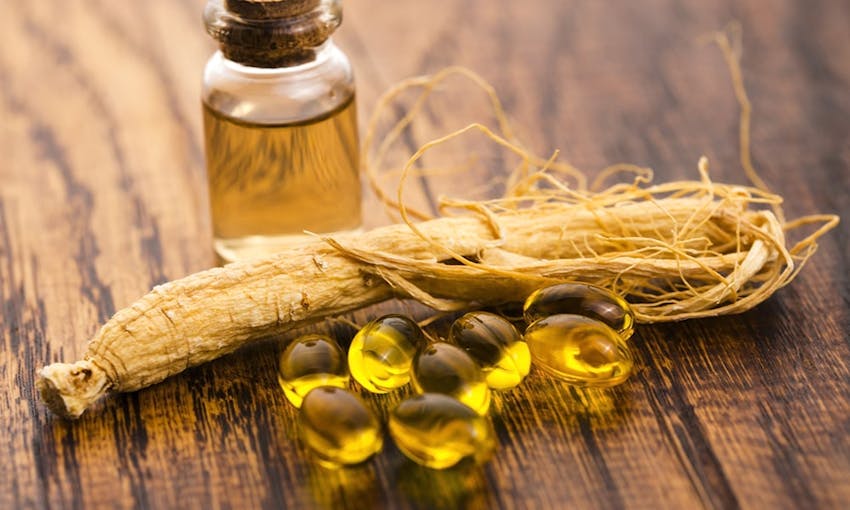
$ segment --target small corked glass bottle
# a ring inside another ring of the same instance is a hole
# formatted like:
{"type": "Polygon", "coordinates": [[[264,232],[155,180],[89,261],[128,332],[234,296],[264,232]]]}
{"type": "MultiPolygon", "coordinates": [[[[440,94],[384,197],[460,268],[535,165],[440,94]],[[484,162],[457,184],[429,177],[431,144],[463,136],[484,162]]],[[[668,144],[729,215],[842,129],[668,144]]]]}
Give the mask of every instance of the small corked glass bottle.
{"type": "Polygon", "coordinates": [[[312,239],[303,232],[324,233],[357,230],[361,223],[358,137],[353,72],[347,56],[334,45],[330,37],[341,21],[341,0],[209,0],[203,15],[207,30],[220,44],[220,49],[209,60],[204,71],[202,95],[205,145],[214,248],[219,264],[264,256],[312,239]]]}

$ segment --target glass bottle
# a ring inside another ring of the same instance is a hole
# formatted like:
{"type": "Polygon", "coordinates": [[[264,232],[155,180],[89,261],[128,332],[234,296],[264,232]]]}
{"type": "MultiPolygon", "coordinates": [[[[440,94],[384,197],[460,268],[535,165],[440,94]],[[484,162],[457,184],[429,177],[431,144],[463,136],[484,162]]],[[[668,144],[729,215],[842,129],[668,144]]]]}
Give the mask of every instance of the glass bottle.
{"type": "Polygon", "coordinates": [[[202,95],[205,145],[214,247],[219,263],[264,256],[313,239],[304,232],[327,233],[358,229],[361,221],[358,141],[353,72],[349,60],[329,37],[341,22],[341,0],[209,0],[203,15],[208,33],[218,40],[221,48],[208,60],[204,71],[202,95]]]}

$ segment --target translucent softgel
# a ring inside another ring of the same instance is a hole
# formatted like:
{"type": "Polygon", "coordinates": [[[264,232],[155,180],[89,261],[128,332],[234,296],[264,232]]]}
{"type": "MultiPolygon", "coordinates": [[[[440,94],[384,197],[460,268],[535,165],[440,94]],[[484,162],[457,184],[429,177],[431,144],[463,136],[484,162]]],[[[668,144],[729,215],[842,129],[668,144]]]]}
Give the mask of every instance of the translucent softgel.
{"type": "Polygon", "coordinates": [[[349,381],[349,374],[344,352],[332,338],[322,335],[305,335],[294,340],[285,348],[280,357],[278,371],[278,380],[288,400],[296,407],[300,407],[304,396],[314,388],[321,386],[333,386],[341,388],[347,388],[349,381]]]}
{"type": "Polygon", "coordinates": [[[363,462],[382,448],[382,438],[380,424],[375,416],[357,396],[343,389],[332,387],[320,387],[310,391],[304,399],[299,414],[299,423],[301,438],[322,464],[332,467],[363,462]]]}
{"type": "Polygon", "coordinates": [[[410,378],[411,363],[419,347],[424,344],[424,338],[421,330],[417,324],[409,318],[399,315],[387,315],[370,322],[357,333],[349,347],[348,358],[350,372],[357,382],[372,393],[386,393],[407,384],[410,378]]]}
{"type": "Polygon", "coordinates": [[[419,393],[441,393],[453,397],[482,415],[488,411],[491,399],[491,394],[482,371],[475,361],[462,349],[454,345],[442,342],[438,342],[421,349],[414,359],[412,369],[412,382],[415,390],[419,393]]]}
{"type": "Polygon", "coordinates": [[[603,288],[591,285],[574,283],[563,283],[540,289],[529,296],[524,305],[524,317],[529,324],[544,317],[557,314],[572,314],[586,316],[603,322],[616,331],[626,340],[633,334],[634,320],[634,313],[628,303],[617,295],[603,288]]]}
{"type": "Polygon", "coordinates": [[[417,463],[433,469],[442,469],[450,467],[465,459],[470,458],[479,463],[485,462],[493,455],[497,444],[494,429],[488,418],[480,415],[467,406],[446,395],[429,393],[406,400],[397,406],[391,413],[389,423],[390,434],[398,447],[404,455],[417,463]]]}
{"type": "Polygon", "coordinates": [[[624,382],[632,372],[633,358],[626,340],[606,324],[584,316],[564,314],[550,316],[536,321],[527,328],[525,335],[535,365],[554,376],[571,384],[582,386],[603,387],[613,386],[624,382]]]}
{"type": "Polygon", "coordinates": [[[465,314],[454,322],[450,331],[450,341],[465,350],[482,368],[485,374],[487,384],[490,388],[501,390],[513,388],[519,384],[529,372],[531,361],[529,349],[518,331],[509,321],[498,315],[486,312],[477,311],[465,314]]]}

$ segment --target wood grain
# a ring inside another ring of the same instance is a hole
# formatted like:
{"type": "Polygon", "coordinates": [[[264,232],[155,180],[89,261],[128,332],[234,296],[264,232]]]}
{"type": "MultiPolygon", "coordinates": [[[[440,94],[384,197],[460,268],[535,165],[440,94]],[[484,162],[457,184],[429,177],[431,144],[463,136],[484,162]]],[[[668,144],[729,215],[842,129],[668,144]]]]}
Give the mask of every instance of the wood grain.
{"type": "MultiPolygon", "coordinates": [[[[534,372],[520,389],[498,396],[494,418],[501,450],[489,465],[434,472],[410,464],[391,444],[372,462],[356,468],[328,472],[312,463],[297,439],[293,411],[276,385],[274,369],[281,339],[272,339],[139,392],[112,398],[74,424],[51,417],[34,396],[34,371],[45,363],[79,357],[86,341],[106,318],[157,284],[212,265],[200,131],[199,74],[214,46],[201,27],[202,0],[6,2],[0,22],[0,332],[0,508],[694,508],[839,508],[850,499],[850,292],[847,227],[831,233],[798,279],[754,311],[739,316],[639,328],[634,338],[639,370],[627,384],[610,391],[579,391],[534,372]]],[[[350,0],[336,41],[350,54],[357,71],[362,126],[379,93],[397,80],[457,63],[471,67],[493,82],[527,144],[544,155],[557,148],[572,163],[591,170],[619,160],[654,167],[658,180],[693,177],[698,156],[708,155],[714,179],[744,182],[737,163],[737,110],[720,53],[697,39],[735,18],[744,26],[744,72],[754,106],[754,157],[766,180],[785,197],[789,216],[828,211],[850,219],[850,4],[837,0],[715,1],[406,1],[350,0]]],[[[487,184],[506,161],[484,158],[491,170],[447,182],[437,177],[417,181],[411,195],[426,206],[440,194],[487,184]]],[[[470,95],[441,98],[458,118],[433,114],[427,119],[435,130],[448,130],[464,116],[483,115],[483,105],[470,95]]],[[[392,303],[351,315],[354,322],[410,305],[392,303]]],[[[368,401],[382,414],[402,397],[395,395],[368,401]]],[[[353,333],[346,325],[317,325],[345,340],[353,333]]],[[[425,141],[426,133],[412,132],[407,141],[412,148],[425,141]]],[[[371,201],[369,222],[386,221],[371,201]]]]}

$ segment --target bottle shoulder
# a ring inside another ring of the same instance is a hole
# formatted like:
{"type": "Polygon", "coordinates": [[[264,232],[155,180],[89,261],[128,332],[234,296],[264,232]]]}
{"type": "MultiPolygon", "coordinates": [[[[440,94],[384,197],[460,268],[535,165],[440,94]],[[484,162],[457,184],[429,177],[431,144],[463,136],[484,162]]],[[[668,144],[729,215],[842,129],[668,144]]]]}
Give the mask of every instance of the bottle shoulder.
{"type": "Polygon", "coordinates": [[[227,59],[219,50],[207,62],[203,76],[202,101],[210,108],[226,116],[254,123],[269,124],[292,123],[320,116],[338,108],[350,100],[354,94],[354,78],[352,68],[347,56],[328,40],[313,61],[296,66],[277,68],[258,68],[245,66],[227,59]]]}

